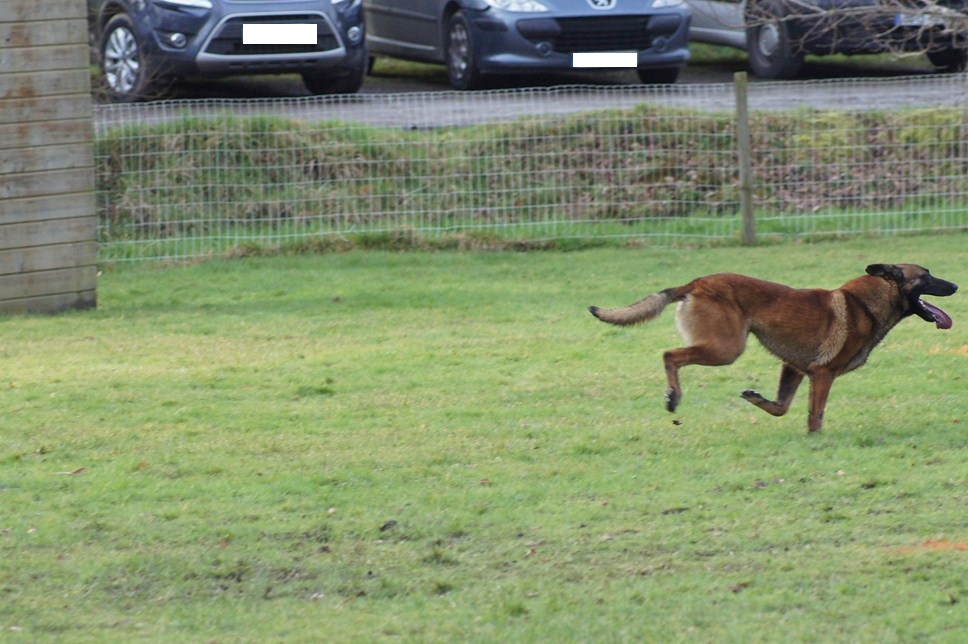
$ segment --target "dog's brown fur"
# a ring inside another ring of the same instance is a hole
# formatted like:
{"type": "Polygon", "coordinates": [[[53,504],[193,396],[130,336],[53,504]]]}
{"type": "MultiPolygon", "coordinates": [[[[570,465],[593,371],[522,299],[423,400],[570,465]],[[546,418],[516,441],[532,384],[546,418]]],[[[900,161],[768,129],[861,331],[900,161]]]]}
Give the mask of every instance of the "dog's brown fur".
{"type": "Polygon", "coordinates": [[[678,302],[677,325],[688,346],[665,352],[664,361],[668,381],[667,410],[674,411],[682,398],[678,369],[691,364],[714,366],[732,364],[744,350],[749,332],[756,336],[765,347],[783,362],[776,401],[767,400],[757,392],[745,390],[741,397],[776,417],[786,413],[804,376],[810,380],[808,431],[820,431],[832,380],[864,364],[872,350],[899,321],[914,313],[944,329],[951,327],[951,319],[942,310],[919,299],[921,295],[951,296],[958,285],[932,277],[924,267],[907,264],[896,265],[876,264],[867,267],[867,274],[852,280],[835,290],[800,289],[736,274],[717,274],[699,278],[685,285],[661,291],[627,307],[607,310],[590,306],[591,313],[602,321],[623,326],[646,322],[658,316],[671,302],[678,302]]]}

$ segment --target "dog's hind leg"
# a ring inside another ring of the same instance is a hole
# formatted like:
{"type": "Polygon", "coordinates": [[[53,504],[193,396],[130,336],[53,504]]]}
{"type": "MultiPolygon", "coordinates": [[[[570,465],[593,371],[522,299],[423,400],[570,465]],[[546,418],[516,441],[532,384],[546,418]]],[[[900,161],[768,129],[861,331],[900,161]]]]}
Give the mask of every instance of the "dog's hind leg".
{"type": "Polygon", "coordinates": [[[745,350],[748,329],[743,320],[742,312],[735,307],[708,300],[698,300],[690,296],[677,307],[677,326],[688,346],[667,351],[663,356],[668,385],[666,396],[666,409],[673,413],[681,400],[682,394],[678,374],[680,368],[687,365],[720,366],[732,364],[745,350]]]}
{"type": "Polygon", "coordinates": [[[721,366],[731,364],[739,357],[745,347],[744,339],[740,334],[738,341],[729,346],[718,346],[698,345],[666,351],[663,357],[668,383],[668,388],[666,394],[666,407],[669,412],[674,412],[682,398],[682,393],[679,381],[678,372],[681,367],[693,364],[707,366],[721,366]]]}
{"type": "Polygon", "coordinates": [[[769,401],[757,392],[750,390],[746,390],[741,394],[742,398],[762,409],[773,416],[783,416],[788,410],[796,392],[805,375],[788,364],[784,364],[781,373],[776,401],[769,401]]]}

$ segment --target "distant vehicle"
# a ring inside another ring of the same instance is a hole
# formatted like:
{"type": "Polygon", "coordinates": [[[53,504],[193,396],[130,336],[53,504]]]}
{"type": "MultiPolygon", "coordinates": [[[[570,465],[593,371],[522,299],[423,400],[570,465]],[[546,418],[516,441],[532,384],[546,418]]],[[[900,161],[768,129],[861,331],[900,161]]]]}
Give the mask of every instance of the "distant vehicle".
{"type": "Polygon", "coordinates": [[[574,54],[606,54],[620,52],[631,57],[631,62],[643,83],[673,83],[688,60],[689,11],[683,0],[364,0],[367,29],[367,46],[370,54],[446,65],[450,84],[457,89],[472,89],[482,86],[487,77],[519,72],[562,71],[572,69],[574,54]]]}
{"type": "Polygon", "coordinates": [[[790,79],[799,76],[806,54],[867,54],[887,52],[924,52],[932,63],[941,70],[953,72],[964,70],[968,61],[968,31],[962,31],[968,23],[968,0],[770,0],[687,0],[692,12],[690,35],[692,41],[732,46],[747,50],[752,73],[763,78],[790,79]]]}
{"type": "Polygon", "coordinates": [[[97,46],[102,79],[109,99],[120,102],[159,98],[172,78],[248,74],[300,73],[308,89],[316,94],[357,92],[364,80],[368,59],[365,49],[365,30],[361,0],[88,0],[92,32],[97,46]],[[298,31],[303,37],[292,38],[292,31],[298,31]],[[243,39],[243,31],[257,36],[243,39]]]}

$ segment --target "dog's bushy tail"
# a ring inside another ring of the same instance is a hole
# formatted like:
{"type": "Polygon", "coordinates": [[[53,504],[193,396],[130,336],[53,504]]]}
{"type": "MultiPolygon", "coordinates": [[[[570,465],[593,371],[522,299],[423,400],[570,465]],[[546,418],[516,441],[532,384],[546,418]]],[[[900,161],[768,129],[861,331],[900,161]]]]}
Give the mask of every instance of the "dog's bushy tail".
{"type": "Polygon", "coordinates": [[[661,291],[628,306],[614,309],[604,309],[594,306],[589,307],[590,313],[601,321],[620,326],[628,326],[646,322],[655,318],[672,302],[684,299],[688,292],[688,287],[678,287],[661,291]]]}

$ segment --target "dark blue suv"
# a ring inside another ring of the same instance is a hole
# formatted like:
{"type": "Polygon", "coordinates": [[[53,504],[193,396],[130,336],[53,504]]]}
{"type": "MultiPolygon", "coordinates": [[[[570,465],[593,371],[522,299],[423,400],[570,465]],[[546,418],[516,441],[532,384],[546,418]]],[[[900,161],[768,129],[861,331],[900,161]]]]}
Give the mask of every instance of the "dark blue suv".
{"type": "Polygon", "coordinates": [[[366,49],[362,0],[98,0],[93,12],[93,25],[103,83],[109,98],[119,102],[159,98],[172,78],[251,74],[300,73],[309,91],[317,94],[357,92],[366,74],[368,59],[366,49]],[[293,38],[292,33],[307,34],[311,37],[293,38]],[[255,38],[246,35],[257,33],[263,37],[255,38]],[[312,25],[315,29],[315,39],[311,38],[312,25]]]}

